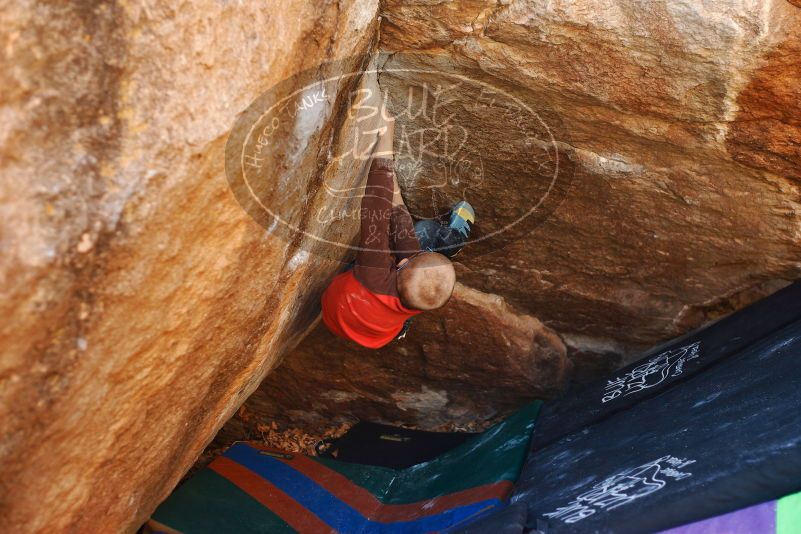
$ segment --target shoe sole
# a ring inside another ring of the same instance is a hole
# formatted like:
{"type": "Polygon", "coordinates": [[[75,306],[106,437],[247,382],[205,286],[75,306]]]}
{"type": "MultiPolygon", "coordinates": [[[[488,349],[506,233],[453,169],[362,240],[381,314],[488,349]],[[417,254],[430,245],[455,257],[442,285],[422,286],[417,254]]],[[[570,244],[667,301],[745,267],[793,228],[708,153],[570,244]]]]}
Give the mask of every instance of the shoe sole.
{"type": "Polygon", "coordinates": [[[465,201],[460,201],[454,205],[452,213],[461,218],[467,221],[472,224],[475,222],[475,211],[469,203],[465,201]]]}

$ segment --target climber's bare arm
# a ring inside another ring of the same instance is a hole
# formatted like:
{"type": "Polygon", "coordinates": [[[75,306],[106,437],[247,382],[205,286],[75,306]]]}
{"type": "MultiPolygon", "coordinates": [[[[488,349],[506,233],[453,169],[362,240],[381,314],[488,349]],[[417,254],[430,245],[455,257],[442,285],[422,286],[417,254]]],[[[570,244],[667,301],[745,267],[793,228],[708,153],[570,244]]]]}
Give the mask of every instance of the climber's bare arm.
{"type": "Polygon", "coordinates": [[[379,114],[379,119],[378,130],[379,128],[378,140],[374,156],[384,158],[393,159],[394,151],[393,153],[394,134],[395,120],[385,108],[383,102],[379,114]]]}
{"type": "Polygon", "coordinates": [[[357,255],[354,275],[367,287],[378,287],[387,280],[387,267],[394,267],[396,262],[419,250],[419,244],[415,236],[412,219],[403,201],[394,170],[394,158],[393,143],[395,120],[385,107],[383,101],[379,105],[378,132],[364,196],[362,200],[360,249],[357,255]],[[371,267],[381,267],[385,270],[371,268],[371,267]]]}
{"type": "MultiPolygon", "coordinates": [[[[419,251],[419,243],[416,237],[412,218],[405,204],[397,179],[397,174],[393,169],[392,176],[392,184],[393,188],[392,199],[392,212],[390,224],[390,242],[393,253],[398,262],[402,262],[415,253],[419,251]]],[[[380,125],[381,132],[378,144],[384,155],[383,157],[394,159],[393,143],[394,139],[395,119],[389,112],[386,105],[382,102],[380,125]]]]}
{"type": "MultiPolygon", "coordinates": [[[[395,118],[390,113],[383,102],[379,115],[379,135],[375,153],[375,157],[380,157],[390,159],[394,159],[394,150],[393,146],[394,142],[395,118]]],[[[392,206],[399,206],[404,205],[404,203],[395,173],[393,173],[393,183],[394,189],[392,206]]]]}

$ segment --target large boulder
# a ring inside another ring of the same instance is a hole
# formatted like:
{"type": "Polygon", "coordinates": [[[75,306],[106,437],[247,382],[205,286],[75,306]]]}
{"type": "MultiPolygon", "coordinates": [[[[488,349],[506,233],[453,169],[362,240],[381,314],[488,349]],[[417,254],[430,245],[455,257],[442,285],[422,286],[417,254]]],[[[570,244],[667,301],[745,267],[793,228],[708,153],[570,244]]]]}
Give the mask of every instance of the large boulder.
{"type": "MultiPolygon", "coordinates": [[[[785,0],[719,2],[612,0],[596,2],[532,2],[388,0],[382,4],[381,48],[387,53],[379,83],[392,94],[399,121],[399,176],[407,202],[416,216],[439,214],[453,200],[466,196],[479,212],[475,236],[494,236],[469,245],[456,260],[463,286],[502,298],[509,312],[541,322],[565,344],[578,382],[592,379],[632,360],[643,349],[711,321],[773,291],[801,275],[801,54],[801,10],[785,0]],[[543,198],[558,159],[560,165],[554,190],[523,227],[498,233],[543,198]],[[417,131],[439,134],[459,133],[460,153],[450,152],[442,136],[414,145],[417,131]],[[441,179],[452,161],[468,166],[455,180],[441,179]],[[427,114],[420,98],[410,107],[406,95],[428,94],[427,114]],[[403,159],[403,148],[413,154],[424,143],[422,158],[403,159]],[[533,131],[534,144],[524,135],[523,126],[533,131]]],[[[310,421],[332,417],[368,417],[432,427],[447,419],[486,418],[530,397],[558,392],[566,375],[541,371],[531,353],[511,350],[496,335],[498,318],[485,309],[483,322],[475,315],[455,337],[443,317],[458,316],[462,305],[457,298],[450,310],[417,318],[410,339],[372,353],[336,339],[322,329],[310,336],[264,384],[253,400],[270,418],[287,412],[310,421]],[[299,390],[309,382],[312,398],[303,398],[299,390]],[[510,388],[494,388],[495,382],[516,383],[510,388]]]]}
{"type": "MultiPolygon", "coordinates": [[[[5,532],[133,532],[168,493],[212,437],[286,351],[294,346],[315,321],[320,290],[338,263],[332,260],[311,261],[304,241],[272,238],[237,203],[224,174],[226,138],[240,112],[270,87],[294,73],[327,60],[363,54],[375,46],[377,1],[281,1],[269,3],[204,1],[187,4],[120,2],[18,3],[4,7],[0,106],[3,179],[0,183],[0,292],[0,345],[0,528],[5,532]]],[[[326,152],[349,127],[343,101],[335,102],[286,142],[305,147],[292,178],[309,192],[292,219],[309,232],[324,236],[329,228],[308,215],[315,205],[318,178],[352,187],[364,174],[356,162],[328,162],[326,152]]],[[[343,81],[342,92],[360,80],[343,81]]]]}
{"type": "Polygon", "coordinates": [[[0,526],[11,532],[131,532],[172,488],[211,437],[270,372],[251,402],[265,418],[286,414],[311,426],[339,418],[369,417],[427,427],[489,420],[529,398],[554,396],[570,378],[589,379],[629,360],[642,348],[702,324],[768,293],[801,274],[799,54],[801,11],[786,0],[533,2],[386,0],[378,39],[377,0],[230,2],[201,2],[173,7],[131,3],[18,3],[3,10],[0,216],[2,223],[0,359],[0,526]],[[353,89],[378,84],[389,91],[403,133],[398,151],[399,175],[407,201],[417,216],[433,216],[464,195],[478,208],[477,239],[456,258],[461,284],[449,307],[417,318],[407,339],[378,351],[364,351],[315,327],[321,292],[346,254],[356,230],[359,190],[368,161],[343,157],[371,131],[351,115],[353,89]],[[384,48],[379,79],[355,75],[336,80],[320,107],[308,107],[319,95],[301,91],[289,100],[298,114],[262,140],[280,149],[252,160],[264,173],[248,199],[250,185],[224,173],[242,162],[224,150],[238,116],[258,123],[260,109],[248,105],[280,81],[284,94],[303,87],[296,73],[336,58],[335,70],[358,73],[366,64],[362,53],[384,48]],[[438,115],[403,112],[406,95],[440,104],[438,115]],[[285,217],[281,224],[259,207],[265,199],[285,217]],[[270,373],[310,330],[309,338],[270,373]]]}
{"type": "MultiPolygon", "coordinates": [[[[462,282],[479,290],[499,294],[523,312],[532,314],[564,336],[569,346],[616,345],[627,356],[742,304],[741,293],[763,294],[800,274],[799,202],[801,67],[801,10],[783,0],[699,4],[691,1],[650,2],[609,0],[598,2],[461,2],[432,4],[424,1],[390,0],[383,6],[382,46],[394,54],[384,67],[443,67],[513,94],[541,115],[574,167],[561,174],[571,187],[556,209],[527,236],[498,250],[464,251],[462,282]],[[430,53],[417,56],[402,53],[420,50],[430,53]]],[[[508,152],[508,139],[491,139],[480,132],[514,130],[513,123],[502,113],[469,114],[453,114],[480,143],[477,147],[491,164],[498,160],[497,174],[485,173],[487,185],[473,192],[479,214],[479,231],[494,223],[495,212],[513,211],[530,202],[517,183],[517,160],[531,158],[531,151],[508,152]]],[[[382,77],[382,82],[398,95],[418,82],[404,73],[382,77]]],[[[449,83],[448,77],[428,75],[432,82],[449,83]]]]}

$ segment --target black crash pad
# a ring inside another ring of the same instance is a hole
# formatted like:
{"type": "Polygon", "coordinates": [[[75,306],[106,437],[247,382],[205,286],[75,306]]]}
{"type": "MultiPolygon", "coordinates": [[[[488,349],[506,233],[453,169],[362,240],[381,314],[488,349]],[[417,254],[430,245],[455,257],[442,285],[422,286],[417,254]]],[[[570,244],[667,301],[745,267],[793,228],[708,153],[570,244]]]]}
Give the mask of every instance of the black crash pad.
{"type": "Polygon", "coordinates": [[[493,512],[482,518],[461,527],[458,526],[446,531],[446,534],[522,534],[525,528],[527,513],[527,508],[525,503],[521,503],[512,504],[501,509],[493,512]]]}
{"type": "Polygon", "coordinates": [[[393,469],[402,469],[431,460],[451,450],[477,434],[468,433],[429,432],[369,422],[359,422],[340,438],[331,441],[330,446],[320,455],[346,462],[386,467],[393,469]]]}
{"type": "Polygon", "coordinates": [[[680,382],[739,351],[801,317],[801,282],[797,282],[765,298],[702,329],[693,332],[649,352],[638,361],[616,372],[609,378],[598,381],[577,392],[547,403],[543,407],[532,443],[533,450],[538,450],[561,438],[623,410],[680,382]]]}
{"type": "MultiPolygon", "coordinates": [[[[512,501],[528,504],[528,526],[551,533],[572,532],[651,532],[687,523],[786,495],[801,489],[801,321],[797,321],[749,345],[736,354],[707,365],[703,373],[694,374],[632,406],[531,452],[513,493],[512,501]]],[[[744,329],[736,333],[744,337],[754,337],[744,329]]]]}

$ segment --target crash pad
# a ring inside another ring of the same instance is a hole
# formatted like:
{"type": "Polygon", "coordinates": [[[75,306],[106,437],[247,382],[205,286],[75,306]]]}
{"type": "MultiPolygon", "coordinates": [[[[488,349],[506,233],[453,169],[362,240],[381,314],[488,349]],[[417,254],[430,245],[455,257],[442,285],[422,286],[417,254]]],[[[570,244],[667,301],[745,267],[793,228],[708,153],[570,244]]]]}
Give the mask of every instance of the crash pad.
{"type": "Polygon", "coordinates": [[[410,429],[383,424],[362,421],[353,426],[341,438],[329,440],[328,447],[319,455],[347,462],[388,467],[394,469],[401,469],[431,460],[449,451],[476,435],[475,433],[459,432],[433,432],[410,429]]]}
{"type": "Polygon", "coordinates": [[[188,534],[230,532],[245,533],[302,532],[405,533],[442,531],[479,518],[504,505],[523,463],[540,404],[535,402],[486,431],[431,461],[401,470],[357,464],[278,451],[247,443],[238,443],[178,488],[153,514],[151,524],[157,530],[171,529],[188,534]]]}
{"type": "Polygon", "coordinates": [[[722,515],[703,520],[665,531],[659,534],[755,534],[799,534],[801,530],[801,493],[795,493],[779,499],[755,505],[722,515]]]}
{"type": "Polygon", "coordinates": [[[561,398],[546,403],[542,409],[532,444],[534,450],[542,448],[564,437],[626,409],[677,384],[725,359],[801,317],[801,282],[796,282],[749,306],[695,331],[648,351],[634,363],[561,398]]]}
{"type": "Polygon", "coordinates": [[[546,527],[547,532],[651,532],[714,516],[792,493],[801,487],[801,320],[793,322],[695,374],[615,414],[532,451],[514,491],[512,502],[527,502],[529,511],[528,527],[546,527]]]}
{"type": "Polygon", "coordinates": [[[286,453],[240,442],[180,487],[155,511],[152,526],[191,534],[211,532],[477,532],[519,533],[525,528],[550,534],[581,532],[626,534],[669,530],[669,534],[717,534],[722,529],[737,534],[736,525],[757,525],[749,531],[783,534],[801,533],[801,378],[801,283],[795,283],[766,299],[709,326],[647,352],[641,360],[588,387],[542,407],[535,402],[494,427],[430,461],[400,470],[286,453]]]}

